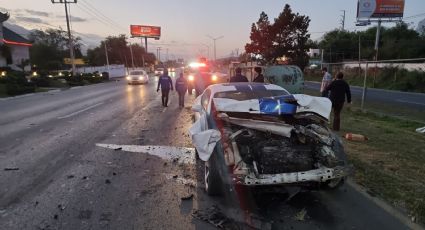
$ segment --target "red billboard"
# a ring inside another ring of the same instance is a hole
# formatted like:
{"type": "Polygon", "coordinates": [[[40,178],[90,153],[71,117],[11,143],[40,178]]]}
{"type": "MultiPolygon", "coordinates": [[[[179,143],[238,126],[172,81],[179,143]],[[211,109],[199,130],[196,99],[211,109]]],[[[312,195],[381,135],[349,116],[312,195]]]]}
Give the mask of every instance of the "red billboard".
{"type": "Polygon", "coordinates": [[[405,0],[359,0],[358,2],[357,15],[357,19],[383,18],[402,18],[404,11],[405,0]]]}
{"type": "Polygon", "coordinates": [[[130,30],[132,38],[133,37],[143,37],[156,38],[158,39],[161,35],[161,27],[154,26],[138,25],[130,25],[130,30]]]}

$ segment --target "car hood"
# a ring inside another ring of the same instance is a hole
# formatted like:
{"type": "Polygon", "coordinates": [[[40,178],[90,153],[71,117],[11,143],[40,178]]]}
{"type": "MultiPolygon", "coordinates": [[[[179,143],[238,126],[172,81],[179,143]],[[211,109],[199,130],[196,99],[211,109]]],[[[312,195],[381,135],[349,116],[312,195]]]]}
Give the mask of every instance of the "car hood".
{"type": "MultiPolygon", "coordinates": [[[[317,114],[326,119],[329,120],[332,106],[331,102],[328,98],[322,97],[316,97],[308,95],[302,94],[294,94],[292,95],[295,99],[297,104],[295,113],[313,113],[317,114]]],[[[239,112],[257,114],[261,114],[263,113],[260,108],[260,99],[255,99],[240,101],[232,99],[224,98],[214,98],[213,100],[217,111],[226,112],[239,112]]]]}

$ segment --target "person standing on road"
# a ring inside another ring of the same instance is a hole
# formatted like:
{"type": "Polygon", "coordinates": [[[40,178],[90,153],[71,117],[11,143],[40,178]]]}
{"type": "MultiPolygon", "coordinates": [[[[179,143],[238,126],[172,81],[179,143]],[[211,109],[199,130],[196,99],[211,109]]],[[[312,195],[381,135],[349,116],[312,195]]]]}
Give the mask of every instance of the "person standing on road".
{"type": "Polygon", "coordinates": [[[242,69],[238,67],[237,69],[236,67],[235,73],[236,71],[236,75],[232,77],[231,77],[229,82],[248,82],[248,79],[244,76],[240,73],[242,73],[242,69]]]}
{"type": "Polygon", "coordinates": [[[163,73],[164,74],[160,76],[158,81],[157,92],[158,92],[161,87],[162,99],[162,104],[164,107],[168,107],[168,101],[169,93],[170,89],[173,90],[173,85],[172,80],[170,76],[168,76],[168,70],[165,69],[163,73]]]}
{"type": "Polygon", "coordinates": [[[178,93],[179,97],[179,105],[180,107],[184,107],[184,100],[185,94],[187,90],[187,80],[184,78],[183,73],[180,73],[179,77],[176,81],[175,84],[175,88],[178,93]]]}
{"type": "Polygon", "coordinates": [[[327,69],[325,66],[322,70],[323,77],[322,80],[320,92],[321,92],[322,97],[329,97],[328,91],[326,91],[327,86],[332,82],[332,77],[330,73],[328,73],[327,69]]]}
{"type": "Polygon", "coordinates": [[[342,110],[345,100],[345,96],[346,96],[348,104],[351,104],[351,93],[350,88],[348,84],[344,79],[343,81],[343,75],[342,71],[337,74],[336,80],[333,81],[325,88],[326,94],[330,91],[330,99],[332,103],[332,107],[334,111],[333,128],[334,131],[339,131],[340,129],[340,114],[342,110]]]}
{"type": "Polygon", "coordinates": [[[260,67],[255,67],[254,70],[257,74],[258,75],[254,78],[253,82],[265,83],[264,82],[264,77],[262,73],[262,68],[260,67]]]}

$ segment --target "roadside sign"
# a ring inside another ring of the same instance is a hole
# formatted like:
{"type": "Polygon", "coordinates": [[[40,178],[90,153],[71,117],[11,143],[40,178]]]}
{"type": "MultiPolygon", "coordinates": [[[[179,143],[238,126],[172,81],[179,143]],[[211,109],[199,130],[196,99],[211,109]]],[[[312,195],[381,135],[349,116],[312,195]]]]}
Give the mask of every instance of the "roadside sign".
{"type": "MultiPolygon", "coordinates": [[[[85,63],[83,59],[74,59],[74,64],[77,65],[84,65],[85,63]]],[[[72,62],[71,58],[64,58],[64,64],[72,65],[70,64],[72,64],[72,62]]]]}
{"type": "Polygon", "coordinates": [[[161,35],[161,27],[154,26],[140,25],[130,25],[130,32],[132,37],[145,37],[159,39],[161,35]]]}
{"type": "Polygon", "coordinates": [[[357,19],[365,20],[377,18],[383,19],[390,18],[402,18],[404,13],[405,0],[358,0],[357,13],[357,19]]]}

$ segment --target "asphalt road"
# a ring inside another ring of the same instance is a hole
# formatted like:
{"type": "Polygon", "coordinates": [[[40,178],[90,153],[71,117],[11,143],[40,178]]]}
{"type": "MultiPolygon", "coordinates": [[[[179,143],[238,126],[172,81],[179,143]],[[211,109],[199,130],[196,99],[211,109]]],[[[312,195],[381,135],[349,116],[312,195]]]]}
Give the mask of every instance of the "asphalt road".
{"type": "MultiPolygon", "coordinates": [[[[178,108],[176,94],[172,94],[171,103],[168,108],[163,108],[153,82],[148,85],[126,85],[124,81],[119,81],[54,92],[41,93],[25,97],[0,100],[0,229],[196,229],[215,229],[214,225],[194,217],[198,213],[211,214],[226,219],[225,227],[233,229],[243,229],[249,226],[273,229],[408,229],[412,226],[402,217],[397,217],[375,203],[373,199],[349,184],[335,191],[321,191],[302,193],[287,201],[284,194],[251,195],[230,192],[228,197],[209,197],[205,194],[202,174],[203,164],[196,160],[187,131],[191,124],[191,112],[189,107],[182,109],[178,108]]],[[[193,96],[185,100],[190,106],[193,96]]]]}
{"type": "MultiPolygon", "coordinates": [[[[421,108],[425,111],[425,94],[419,93],[413,93],[397,91],[368,88],[366,96],[366,102],[370,101],[374,101],[386,103],[390,105],[405,106],[415,108],[421,108]]],[[[360,101],[362,96],[363,88],[355,86],[351,86],[351,91],[353,98],[354,98],[360,101]]],[[[320,82],[315,82],[309,81],[304,83],[306,88],[319,91],[320,89],[320,82]]]]}

